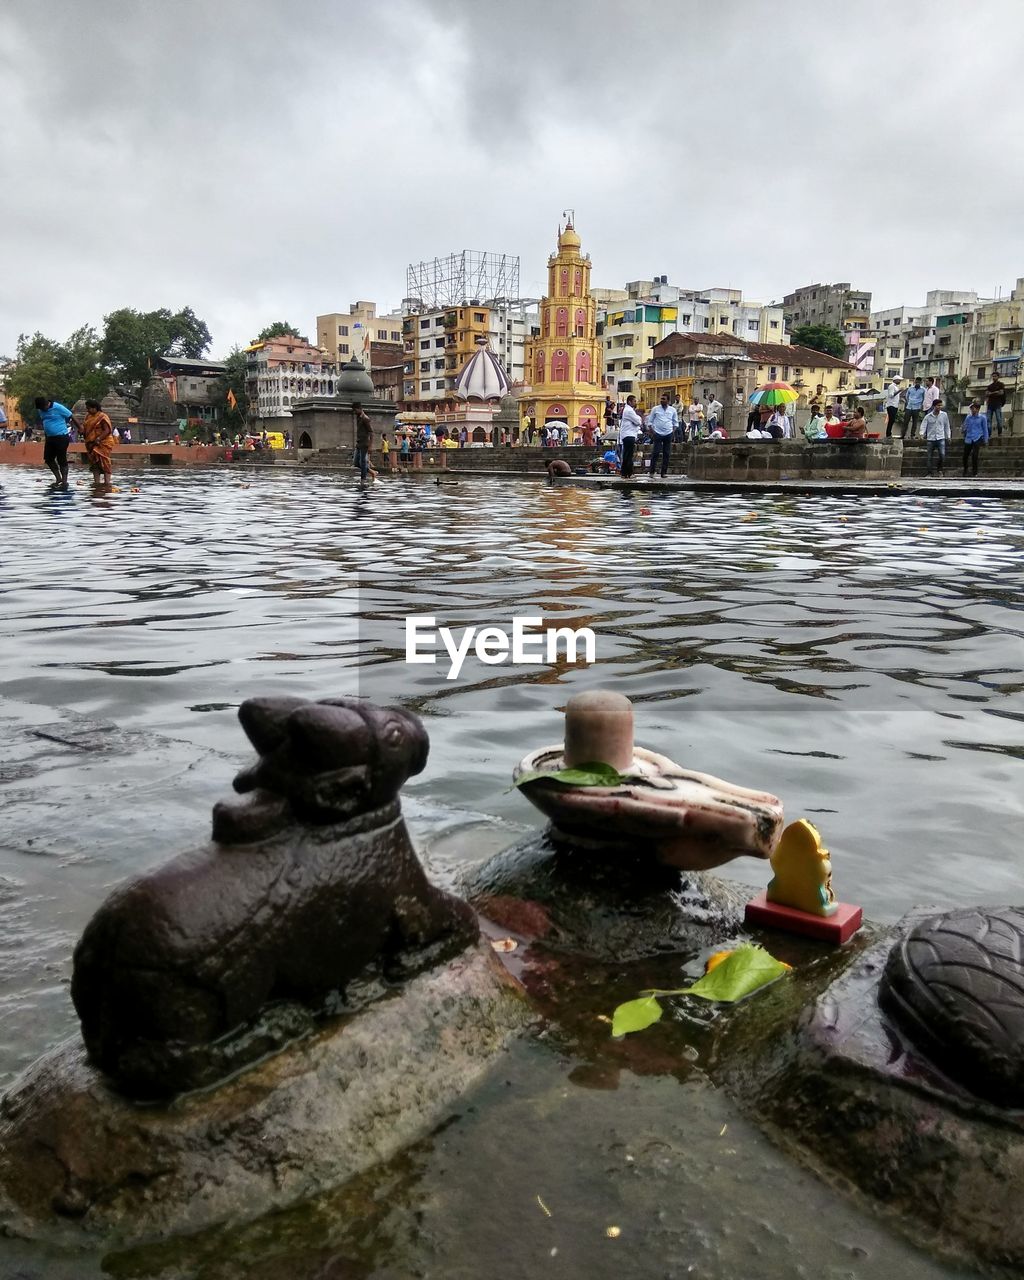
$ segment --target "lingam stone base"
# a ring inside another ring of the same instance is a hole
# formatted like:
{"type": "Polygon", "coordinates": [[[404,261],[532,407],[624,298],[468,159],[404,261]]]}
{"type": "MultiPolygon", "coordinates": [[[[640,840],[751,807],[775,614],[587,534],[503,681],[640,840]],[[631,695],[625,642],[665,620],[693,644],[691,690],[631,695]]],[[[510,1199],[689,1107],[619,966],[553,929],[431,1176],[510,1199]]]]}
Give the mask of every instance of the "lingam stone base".
{"type": "Polygon", "coordinates": [[[0,1103],[0,1233],[69,1242],[92,1236],[129,1243],[250,1219],[331,1189],[425,1135],[481,1074],[531,1016],[520,991],[486,943],[476,945],[445,965],[411,980],[401,993],[378,1001],[350,1018],[336,1019],[216,1087],[160,1105],[139,1105],[113,1090],[77,1041],[64,1044],[35,1063],[0,1103]]]}
{"type": "Polygon", "coordinates": [[[579,840],[643,849],[651,861],[686,871],[707,871],[743,855],[767,860],[777,844],[783,825],[783,805],[775,795],[739,786],[716,777],[683,768],[665,756],[633,744],[633,709],[627,697],[607,691],[595,691],[572,696],[566,707],[564,741],[529,753],[512,772],[527,799],[549,818],[560,833],[579,840]],[[590,764],[611,766],[622,776],[620,781],[606,785],[567,785],[553,775],[590,764]]]}

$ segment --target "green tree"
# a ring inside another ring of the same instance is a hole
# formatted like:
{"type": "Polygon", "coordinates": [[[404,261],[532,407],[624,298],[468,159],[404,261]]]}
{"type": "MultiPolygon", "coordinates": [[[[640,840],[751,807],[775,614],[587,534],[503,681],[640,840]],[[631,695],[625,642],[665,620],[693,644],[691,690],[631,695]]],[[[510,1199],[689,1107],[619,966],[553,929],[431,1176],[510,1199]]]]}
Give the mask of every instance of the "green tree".
{"type": "Polygon", "coordinates": [[[105,317],[102,356],[104,364],[117,381],[132,383],[144,383],[154,360],[162,356],[175,356],[199,359],[210,345],[211,335],[207,325],[187,306],[180,311],[174,314],[165,308],[143,313],[130,308],[118,309],[105,317]]]}
{"type": "Polygon", "coordinates": [[[273,338],[290,336],[300,340],[303,340],[297,329],[293,326],[283,321],[277,321],[264,328],[252,341],[253,343],[262,342],[273,338]]]}
{"type": "Polygon", "coordinates": [[[791,331],[791,342],[795,345],[806,347],[842,359],[846,358],[847,351],[843,332],[832,326],[816,324],[799,325],[791,331]]]}
{"type": "Polygon", "coordinates": [[[111,387],[111,377],[102,365],[101,344],[94,329],[87,325],[76,330],[64,343],[45,337],[40,331],[30,336],[23,334],[19,337],[13,366],[6,376],[8,392],[17,397],[19,411],[28,425],[36,423],[35,396],[47,395],[71,408],[79,398],[102,398],[111,387]]]}
{"type": "Polygon", "coordinates": [[[222,428],[231,433],[241,430],[248,417],[248,404],[245,385],[247,361],[246,353],[235,346],[225,361],[226,373],[210,384],[210,399],[222,428]],[[227,396],[229,391],[233,392],[237,406],[233,409],[227,396]]]}

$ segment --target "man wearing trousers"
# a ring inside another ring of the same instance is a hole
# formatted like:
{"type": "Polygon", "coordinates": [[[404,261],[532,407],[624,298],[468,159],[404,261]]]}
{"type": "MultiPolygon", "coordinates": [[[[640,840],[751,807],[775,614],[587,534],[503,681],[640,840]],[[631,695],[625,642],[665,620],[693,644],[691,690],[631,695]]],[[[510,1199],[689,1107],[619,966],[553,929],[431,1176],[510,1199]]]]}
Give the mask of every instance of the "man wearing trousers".
{"type": "Polygon", "coordinates": [[[981,407],[979,400],[971,403],[971,413],[965,418],[963,426],[963,475],[967,477],[969,461],[972,466],[972,475],[976,477],[978,472],[980,446],[989,444],[990,430],[987,416],[980,412],[981,407]]]}
{"type": "Polygon", "coordinates": [[[920,434],[920,422],[924,411],[925,391],[920,377],[916,377],[912,386],[906,391],[903,439],[912,439],[915,433],[920,434]]]}
{"type": "Polygon", "coordinates": [[[655,475],[660,458],[662,479],[667,476],[674,434],[679,424],[676,410],[670,403],[668,392],[662,394],[660,402],[647,416],[646,425],[652,436],[653,442],[650,467],[651,478],[655,475]]]}
{"type": "Polygon", "coordinates": [[[637,438],[643,424],[639,414],[636,409],[636,397],[628,396],[619,420],[619,439],[621,455],[620,466],[620,476],[625,479],[631,478],[633,474],[633,464],[637,438]]]}
{"type": "Polygon", "coordinates": [[[933,467],[933,458],[937,458],[937,468],[939,476],[943,474],[946,446],[951,437],[948,415],[943,411],[941,398],[933,402],[932,408],[923,420],[924,435],[927,451],[927,467],[929,476],[935,474],[933,467]]]}

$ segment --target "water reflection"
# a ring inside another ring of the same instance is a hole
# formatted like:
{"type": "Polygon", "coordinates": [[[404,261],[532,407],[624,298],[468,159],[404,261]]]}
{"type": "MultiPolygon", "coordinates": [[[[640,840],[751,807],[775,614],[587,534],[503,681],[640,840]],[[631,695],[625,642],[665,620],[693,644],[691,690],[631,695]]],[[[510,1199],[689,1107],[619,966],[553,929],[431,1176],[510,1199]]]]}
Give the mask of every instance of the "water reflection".
{"type": "MultiPolygon", "coordinates": [[[[408,787],[410,821],[435,875],[446,881],[511,840],[538,816],[506,786],[512,764],[529,749],[560,737],[559,711],[572,691],[611,683],[634,699],[642,741],[688,764],[781,794],[791,815],[817,814],[835,861],[838,889],[888,919],[917,902],[1021,901],[1024,720],[1021,502],[626,493],[550,488],[538,482],[382,483],[363,494],[348,478],[275,470],[243,484],[230,470],[138,472],[117,495],[42,495],[38,472],[10,469],[3,475],[0,681],[0,1083],[75,1026],[66,989],[72,941],[110,885],[205,836],[211,803],[225,793],[244,748],[234,714],[244,697],[278,691],[313,697],[344,693],[407,702],[427,718],[433,748],[427,770],[408,787]],[[449,628],[501,624],[523,614],[597,631],[599,663],[511,668],[468,659],[458,682],[404,660],[404,617],[428,613],[449,628]]],[[[514,1129],[542,1146],[564,1089],[559,1067],[549,1079],[529,1067],[514,1129]]],[[[448,1209],[458,1224],[508,1114],[490,1100],[448,1209]]],[[[570,1207],[578,1222],[557,1244],[596,1274],[632,1274],[589,1229],[585,1196],[570,1207]]],[[[707,1135],[695,1144],[692,1113],[685,1134],[709,1185],[735,1186],[735,1174],[714,1164],[720,1116],[707,1099],[707,1135]]],[[[500,1256],[508,1235],[485,1229],[507,1200],[504,1190],[474,1237],[475,1257],[500,1256]]],[[[573,1163],[578,1124],[615,1122],[579,1099],[560,1148],[573,1163]]],[[[456,1138],[438,1143],[422,1194],[433,1205],[456,1138]]],[[[532,1213],[533,1155],[511,1143],[519,1164],[508,1169],[532,1213]]],[[[724,1218],[716,1258],[704,1258],[706,1275],[737,1274],[724,1218]]],[[[637,1095],[645,1125],[676,1107],[675,1083],[665,1096],[637,1095]]],[[[743,1257],[770,1199],[749,1186],[743,1257]]],[[[644,1219],[642,1239],[664,1255],[657,1221],[644,1219]]],[[[452,1249],[440,1214],[432,1235],[439,1257],[452,1249]]],[[[749,1147],[773,1179],[782,1176],[760,1145],[749,1147]]],[[[645,1191],[631,1209],[642,1216],[658,1198],[645,1191]]],[[[765,1253],[764,1274],[777,1274],[780,1249],[765,1253]]],[[[703,1203],[691,1221],[715,1221],[703,1203]]],[[[754,863],[735,872],[764,880],[754,863]]]]}

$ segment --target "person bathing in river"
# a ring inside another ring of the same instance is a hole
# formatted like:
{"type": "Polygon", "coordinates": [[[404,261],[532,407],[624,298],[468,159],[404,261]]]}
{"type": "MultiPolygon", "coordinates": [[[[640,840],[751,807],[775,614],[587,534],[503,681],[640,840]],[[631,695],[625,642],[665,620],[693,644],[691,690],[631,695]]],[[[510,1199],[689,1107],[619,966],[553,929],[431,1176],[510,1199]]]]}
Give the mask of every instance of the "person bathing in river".
{"type": "Polygon", "coordinates": [[[45,437],[44,452],[44,463],[56,477],[51,489],[68,491],[68,468],[67,453],[70,440],[70,428],[80,426],[72,411],[49,396],[38,396],[34,400],[38,421],[42,425],[45,437]]]}
{"type": "Polygon", "coordinates": [[[97,486],[111,488],[112,474],[112,451],[116,441],[114,430],[110,418],[102,410],[100,402],[95,400],[86,400],[87,413],[82,426],[82,435],[86,449],[87,461],[97,486]]]}

